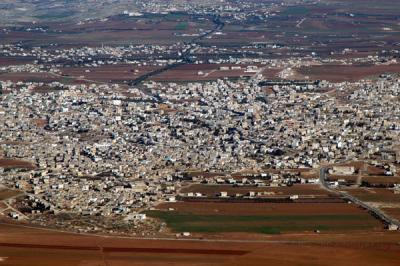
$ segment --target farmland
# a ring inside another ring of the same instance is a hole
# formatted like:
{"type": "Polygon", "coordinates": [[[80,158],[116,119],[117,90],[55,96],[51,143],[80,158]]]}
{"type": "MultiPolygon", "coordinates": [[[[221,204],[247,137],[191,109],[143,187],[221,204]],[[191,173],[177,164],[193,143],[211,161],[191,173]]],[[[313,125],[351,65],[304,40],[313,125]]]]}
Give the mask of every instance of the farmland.
{"type": "Polygon", "coordinates": [[[269,18],[267,23],[257,20],[250,20],[239,23],[231,23],[225,27],[224,34],[203,41],[207,44],[225,47],[239,47],[253,42],[264,43],[278,43],[283,45],[285,49],[265,49],[264,52],[269,52],[272,57],[285,57],[290,54],[302,57],[309,55],[313,51],[323,58],[340,56],[345,48],[352,49],[344,57],[376,55],[382,49],[397,49],[399,40],[399,27],[393,7],[393,1],[387,0],[378,3],[372,0],[368,3],[357,1],[320,1],[316,3],[305,3],[298,5],[276,8],[273,15],[269,18]]]}
{"type": "Polygon", "coordinates": [[[368,202],[369,204],[378,208],[388,215],[392,216],[395,219],[400,220],[400,194],[395,192],[395,190],[383,188],[350,188],[345,191],[365,202],[368,202]]]}
{"type": "Polygon", "coordinates": [[[276,265],[280,266],[339,265],[398,265],[400,257],[400,108],[398,102],[400,95],[400,3],[392,0],[201,0],[104,0],[45,0],[41,1],[4,0],[0,7],[0,265],[18,266],[197,265],[276,265]]]}
{"type": "MultiPolygon", "coordinates": [[[[377,6],[376,1],[371,0],[369,6],[363,6],[357,1],[326,1],[313,4],[306,4],[295,6],[285,6],[270,9],[273,15],[266,21],[250,19],[240,22],[224,18],[230,22],[226,26],[222,35],[213,35],[203,40],[203,44],[235,48],[254,43],[277,43],[282,44],[284,48],[275,49],[263,48],[257,49],[270,57],[307,56],[314,50],[322,57],[345,57],[374,55],[382,49],[390,50],[398,48],[400,26],[398,25],[393,1],[385,0],[377,6]],[[351,52],[341,55],[344,48],[350,48],[351,52]]],[[[93,19],[78,23],[69,21],[62,18],[56,22],[51,19],[42,19],[41,26],[47,30],[43,32],[34,32],[25,30],[31,25],[26,23],[5,33],[0,33],[0,43],[15,43],[20,42],[30,46],[56,44],[60,47],[78,47],[84,45],[92,46],[107,45],[146,44],[162,44],[169,45],[177,42],[190,41],[193,37],[203,33],[213,28],[212,18],[208,16],[197,16],[183,11],[171,14],[153,14],[147,13],[139,17],[132,17],[121,15],[110,16],[105,19],[93,19]]],[[[249,47],[241,52],[253,52],[255,48],[249,47]]]]}
{"type": "Polygon", "coordinates": [[[115,83],[123,83],[136,78],[141,75],[155,70],[158,68],[155,66],[139,66],[123,64],[113,65],[102,66],[94,68],[77,67],[65,68],[62,71],[63,75],[67,77],[89,80],[98,82],[115,83]]]}
{"type": "Polygon", "coordinates": [[[398,208],[382,208],[382,209],[384,212],[398,220],[400,220],[400,207],[398,208]]]}
{"type": "Polygon", "coordinates": [[[345,203],[305,204],[287,203],[260,203],[256,204],[238,203],[207,203],[180,202],[176,203],[169,203],[160,205],[158,210],[146,212],[148,215],[166,222],[169,227],[175,232],[191,232],[203,234],[212,233],[230,233],[234,232],[249,233],[274,234],[300,232],[311,232],[318,230],[325,232],[341,232],[371,230],[380,230],[382,225],[368,214],[354,206],[349,205],[345,203]]]}
{"type": "Polygon", "coordinates": [[[12,190],[5,188],[0,187],[0,201],[5,200],[12,197],[19,195],[21,193],[20,191],[12,190]]]}
{"type": "MultiPolygon", "coordinates": [[[[50,43],[56,43],[65,47],[89,45],[87,46],[95,46],[101,43],[108,45],[145,44],[170,44],[191,39],[187,35],[199,34],[201,32],[210,29],[213,25],[211,21],[207,19],[199,20],[198,18],[183,14],[176,16],[149,14],[143,17],[131,17],[119,15],[109,17],[105,20],[90,20],[83,23],[75,23],[70,21],[50,22],[43,22],[43,27],[47,28],[47,32],[36,32],[26,31],[24,27],[20,27],[4,34],[0,32],[0,43],[9,42],[23,42],[29,45],[47,45],[50,43]]],[[[30,24],[26,24],[22,26],[28,28],[30,24]]]]}
{"type": "Polygon", "coordinates": [[[305,78],[317,80],[327,80],[332,82],[357,81],[361,79],[371,78],[379,76],[381,74],[387,74],[396,73],[400,72],[400,64],[394,64],[392,65],[354,65],[350,66],[346,65],[328,65],[304,67],[296,71],[300,74],[299,78],[305,78]]]}
{"type": "Polygon", "coordinates": [[[31,162],[23,161],[24,160],[10,159],[0,158],[0,167],[5,168],[18,168],[29,169],[33,169],[35,168],[33,164],[31,162]]]}
{"type": "Polygon", "coordinates": [[[360,199],[367,202],[372,202],[385,205],[399,205],[400,208],[400,194],[395,194],[393,190],[382,188],[359,188],[357,189],[347,189],[346,191],[360,199]]]}
{"type": "MultiPolygon", "coordinates": [[[[208,81],[220,79],[225,78],[234,78],[247,77],[252,76],[252,74],[246,73],[245,69],[235,70],[221,70],[220,67],[232,67],[233,65],[202,64],[201,64],[199,65],[188,65],[180,66],[176,68],[166,71],[160,74],[153,77],[152,80],[160,82],[173,82],[196,81],[208,81]]],[[[241,68],[245,68],[247,66],[240,66],[241,68]]]]}
{"type": "MultiPolygon", "coordinates": [[[[187,64],[172,68],[155,75],[149,79],[152,81],[161,82],[194,82],[198,81],[202,82],[209,81],[213,81],[226,78],[231,79],[235,79],[253,76],[255,73],[246,72],[247,65],[221,64],[187,64]]],[[[115,64],[113,65],[107,65],[96,67],[67,67],[62,69],[62,75],[66,78],[82,79],[99,82],[116,83],[126,83],[148,73],[162,68],[162,66],[154,65],[145,66],[132,64],[115,64]]],[[[264,66],[260,66],[260,71],[268,78],[276,78],[279,71],[279,69],[273,68],[268,68],[264,66]]]]}
{"type": "Polygon", "coordinates": [[[34,59],[35,58],[17,57],[0,57],[0,67],[4,66],[15,65],[21,65],[29,63],[33,63],[34,59]]]}
{"type": "MultiPolygon", "coordinates": [[[[375,187],[385,186],[390,187],[400,182],[400,177],[396,176],[382,176],[384,175],[378,176],[373,175],[371,176],[361,176],[361,181],[366,185],[370,186],[375,187]]],[[[348,176],[340,176],[330,175],[328,179],[333,181],[338,180],[344,180],[350,184],[356,184],[357,180],[360,179],[360,177],[356,175],[348,176]]]]}
{"type": "Polygon", "coordinates": [[[246,195],[250,192],[264,192],[270,196],[284,196],[297,195],[320,196],[328,196],[330,195],[327,191],[323,190],[317,185],[296,185],[289,187],[266,187],[244,186],[220,185],[194,185],[184,188],[179,192],[183,193],[187,193],[191,192],[196,193],[201,193],[207,196],[215,196],[222,191],[228,192],[228,195],[233,196],[237,193],[246,195]]]}
{"type": "Polygon", "coordinates": [[[51,74],[47,73],[34,73],[23,72],[19,73],[0,73],[0,80],[5,81],[11,81],[16,82],[20,81],[29,82],[47,82],[62,81],[62,79],[51,74]]]}
{"type": "Polygon", "coordinates": [[[345,235],[322,234],[309,236],[305,235],[289,235],[285,237],[274,235],[270,235],[265,242],[214,242],[183,240],[178,241],[170,240],[138,240],[126,238],[79,235],[24,227],[1,223],[0,228],[0,237],[1,257],[6,264],[18,266],[26,265],[26,259],[30,260],[28,265],[39,266],[53,265],[57,260],[57,265],[73,266],[78,265],[162,265],[168,263],[175,265],[241,265],[245,264],[258,265],[272,264],[287,265],[309,265],[311,259],[314,263],[323,263],[328,266],[339,265],[397,265],[400,248],[397,243],[399,238],[396,234],[373,232],[368,234],[354,233],[351,238],[345,235]],[[334,261],[325,259],[333,253],[337,253],[334,261]],[[371,243],[367,245],[363,244],[367,239],[371,243]],[[301,252],[298,251],[301,242],[301,252]],[[282,240],[287,242],[282,244],[282,240]]]}

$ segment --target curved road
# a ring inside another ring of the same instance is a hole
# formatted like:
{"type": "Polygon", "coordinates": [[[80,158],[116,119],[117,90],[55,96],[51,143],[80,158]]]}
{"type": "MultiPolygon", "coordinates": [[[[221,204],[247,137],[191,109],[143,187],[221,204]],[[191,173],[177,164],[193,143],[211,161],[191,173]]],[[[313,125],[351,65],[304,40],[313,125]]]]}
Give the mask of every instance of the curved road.
{"type": "Polygon", "coordinates": [[[381,220],[387,225],[391,224],[396,225],[400,228],[400,223],[398,220],[391,217],[386,214],[377,208],[374,207],[369,205],[353,196],[345,192],[334,189],[330,187],[326,181],[327,168],[325,167],[321,167],[319,172],[319,176],[320,184],[327,190],[332,193],[340,195],[343,198],[368,210],[372,215],[381,220]]]}

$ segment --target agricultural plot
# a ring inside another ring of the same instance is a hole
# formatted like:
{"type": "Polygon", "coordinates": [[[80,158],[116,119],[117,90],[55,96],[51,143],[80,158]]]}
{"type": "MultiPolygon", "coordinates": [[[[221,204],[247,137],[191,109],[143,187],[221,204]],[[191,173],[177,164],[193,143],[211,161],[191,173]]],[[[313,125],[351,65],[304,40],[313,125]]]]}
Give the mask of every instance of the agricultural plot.
{"type": "Polygon", "coordinates": [[[382,212],[383,211],[390,216],[400,221],[400,208],[382,208],[382,212]]]}
{"type": "Polygon", "coordinates": [[[12,159],[5,159],[0,158],[0,167],[3,168],[16,168],[29,169],[33,169],[36,167],[30,162],[20,160],[12,159]]]}
{"type": "Polygon", "coordinates": [[[89,67],[91,68],[80,67],[66,68],[62,69],[62,73],[68,77],[79,78],[86,80],[90,80],[98,82],[115,83],[120,83],[127,82],[147,73],[155,70],[158,68],[155,66],[139,66],[123,64],[117,65],[109,65],[97,67],[89,67]]]}
{"type": "Polygon", "coordinates": [[[373,187],[391,187],[395,184],[396,184],[400,183],[400,177],[396,176],[361,176],[361,180],[357,175],[346,176],[334,175],[330,175],[327,180],[334,181],[343,180],[349,184],[353,184],[353,185],[357,183],[358,179],[360,179],[363,185],[365,185],[373,187]]]}
{"type": "Polygon", "coordinates": [[[0,80],[3,81],[9,81],[16,82],[20,81],[25,82],[43,82],[47,83],[56,82],[67,82],[69,81],[61,77],[55,76],[53,74],[47,73],[40,73],[22,72],[18,72],[16,73],[0,73],[0,80]]]}
{"type": "Polygon", "coordinates": [[[149,14],[142,17],[112,16],[104,20],[91,20],[84,23],[76,23],[68,21],[52,22],[43,21],[41,26],[47,28],[48,32],[35,32],[20,30],[13,30],[7,33],[0,32],[0,43],[6,43],[23,42],[31,46],[42,45],[47,45],[50,43],[56,43],[61,47],[73,47],[85,45],[91,46],[110,45],[145,44],[172,44],[177,42],[190,40],[192,35],[196,35],[213,28],[213,24],[211,20],[206,18],[201,20],[184,14],[172,16],[168,14],[166,15],[149,14]]]}
{"type": "Polygon", "coordinates": [[[347,189],[346,191],[350,194],[360,199],[365,202],[378,208],[384,212],[388,215],[400,221],[400,193],[399,193],[392,189],[380,188],[360,188],[356,189],[347,189]]]}
{"type": "Polygon", "coordinates": [[[356,189],[346,189],[347,192],[363,201],[368,202],[386,204],[398,204],[400,208],[400,194],[395,194],[394,191],[395,190],[383,188],[358,188],[356,189]]]}
{"type": "MultiPolygon", "coordinates": [[[[283,6],[274,11],[272,16],[265,21],[252,19],[239,23],[231,23],[225,27],[223,35],[215,35],[203,41],[207,44],[226,47],[236,47],[256,43],[279,43],[290,50],[294,48],[303,47],[296,50],[297,56],[302,57],[315,52],[321,57],[332,57],[331,51],[335,54],[341,54],[346,47],[352,50],[344,56],[351,57],[355,55],[372,55],[383,49],[396,49],[397,44],[400,40],[398,33],[400,29],[395,11],[399,4],[389,0],[380,1],[372,0],[367,3],[363,1],[320,1],[316,3],[307,3],[291,6],[283,6]]],[[[264,50],[275,56],[279,54],[285,56],[285,52],[275,48],[264,50]]]]}
{"type": "Polygon", "coordinates": [[[199,81],[214,81],[214,80],[227,78],[231,79],[235,79],[243,77],[250,77],[254,75],[254,73],[247,73],[245,70],[247,66],[244,65],[238,66],[242,69],[231,69],[231,67],[238,67],[235,65],[223,64],[219,65],[215,64],[200,64],[196,65],[194,64],[192,65],[185,65],[174,68],[166,71],[153,77],[152,76],[152,80],[159,82],[176,82],[199,81]],[[229,69],[226,70],[220,70],[225,67],[229,69]]]}
{"type": "Polygon", "coordinates": [[[342,65],[327,65],[304,67],[297,70],[299,74],[298,78],[302,79],[325,80],[333,82],[341,82],[348,81],[350,82],[373,77],[376,77],[382,74],[400,73],[400,64],[394,64],[392,65],[354,65],[350,66],[342,65]]]}
{"type": "Polygon", "coordinates": [[[24,57],[13,57],[9,56],[11,57],[0,57],[0,67],[5,66],[13,65],[17,65],[30,64],[34,62],[34,58],[24,57]]]}
{"type": "MultiPolygon", "coordinates": [[[[0,185],[0,201],[5,200],[7,199],[18,195],[22,193],[21,192],[14,190],[12,190],[4,188],[3,189],[0,185]]],[[[1,206],[0,208],[1,210],[1,206]]]]}
{"type": "Polygon", "coordinates": [[[272,204],[268,203],[251,204],[243,203],[205,203],[179,202],[177,203],[170,203],[159,206],[159,210],[155,210],[146,212],[149,216],[166,222],[167,226],[175,232],[191,232],[203,234],[212,233],[230,233],[235,232],[248,233],[271,234],[302,232],[312,232],[318,230],[322,232],[344,232],[374,230],[382,230],[382,224],[371,216],[366,212],[346,203],[307,204],[283,203],[272,204]]]}
{"type": "Polygon", "coordinates": [[[302,185],[297,185],[286,187],[267,187],[245,186],[221,185],[207,185],[197,184],[181,189],[180,193],[201,193],[206,196],[215,196],[222,192],[227,192],[229,196],[233,196],[237,194],[247,195],[249,192],[262,193],[269,196],[279,196],[279,197],[292,195],[311,196],[321,197],[331,195],[327,191],[322,189],[317,185],[310,185],[306,184],[302,185]]]}
{"type": "Polygon", "coordinates": [[[307,235],[302,234],[292,235],[268,235],[270,241],[276,240],[280,243],[246,242],[222,242],[179,240],[141,240],[125,238],[92,236],[64,233],[5,224],[0,225],[0,246],[3,265],[18,266],[25,266],[27,260],[31,266],[51,266],[56,264],[61,266],[96,265],[161,265],[170,264],[182,266],[203,265],[280,265],[286,266],[309,265],[311,260],[314,264],[330,266],[339,265],[384,265],[393,266],[398,265],[398,256],[400,249],[398,243],[398,234],[374,232],[346,235],[319,234],[307,235]],[[326,260],[332,253],[336,254],[334,260],[326,260]],[[287,241],[294,244],[282,244],[282,240],[287,241]],[[301,252],[298,250],[301,242],[301,252]]]}

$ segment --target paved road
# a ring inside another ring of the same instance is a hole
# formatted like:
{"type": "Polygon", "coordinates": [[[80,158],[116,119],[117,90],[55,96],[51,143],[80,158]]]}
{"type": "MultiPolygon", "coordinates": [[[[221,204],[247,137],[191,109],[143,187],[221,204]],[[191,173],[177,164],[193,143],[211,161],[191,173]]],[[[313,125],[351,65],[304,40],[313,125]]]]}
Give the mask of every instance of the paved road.
{"type": "Polygon", "coordinates": [[[391,217],[386,214],[377,208],[373,207],[353,196],[345,192],[341,191],[335,189],[330,187],[326,181],[327,168],[321,166],[320,170],[319,177],[321,185],[327,190],[331,192],[332,193],[339,195],[343,198],[368,210],[370,213],[384,222],[388,225],[391,224],[397,225],[400,229],[400,223],[398,220],[391,217]]]}

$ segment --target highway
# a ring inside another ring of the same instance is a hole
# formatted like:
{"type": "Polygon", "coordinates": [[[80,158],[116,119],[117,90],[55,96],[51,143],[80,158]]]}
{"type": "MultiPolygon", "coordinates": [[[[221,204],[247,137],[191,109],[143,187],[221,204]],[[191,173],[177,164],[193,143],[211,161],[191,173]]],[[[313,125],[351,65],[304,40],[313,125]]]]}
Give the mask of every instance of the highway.
{"type": "Polygon", "coordinates": [[[332,193],[336,194],[349,201],[357,205],[358,205],[367,210],[375,217],[381,220],[387,225],[393,224],[398,226],[400,229],[400,223],[398,220],[391,217],[386,214],[377,208],[374,207],[369,205],[353,196],[345,192],[341,191],[335,189],[330,187],[326,181],[327,168],[325,167],[321,167],[319,171],[319,178],[321,186],[325,189],[332,193]]]}

